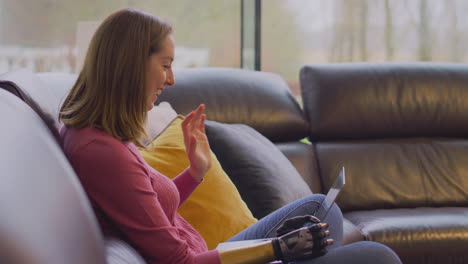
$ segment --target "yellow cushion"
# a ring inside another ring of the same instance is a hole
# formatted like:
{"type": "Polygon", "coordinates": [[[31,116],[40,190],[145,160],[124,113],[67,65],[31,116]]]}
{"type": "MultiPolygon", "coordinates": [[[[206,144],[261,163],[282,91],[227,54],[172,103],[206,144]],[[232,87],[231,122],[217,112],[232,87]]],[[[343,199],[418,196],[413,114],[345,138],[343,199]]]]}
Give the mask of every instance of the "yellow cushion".
{"type": "MultiPolygon", "coordinates": [[[[202,236],[206,241],[209,249],[213,249],[220,243],[225,241],[257,221],[241,198],[239,193],[235,186],[222,168],[215,155],[212,152],[212,166],[205,176],[203,181],[179,209],[178,211],[202,236]]],[[[158,171],[172,179],[188,167],[189,163],[185,149],[181,125],[183,118],[179,117],[174,120],[152,143],[146,150],[140,149],[141,154],[148,164],[158,171]]]]}

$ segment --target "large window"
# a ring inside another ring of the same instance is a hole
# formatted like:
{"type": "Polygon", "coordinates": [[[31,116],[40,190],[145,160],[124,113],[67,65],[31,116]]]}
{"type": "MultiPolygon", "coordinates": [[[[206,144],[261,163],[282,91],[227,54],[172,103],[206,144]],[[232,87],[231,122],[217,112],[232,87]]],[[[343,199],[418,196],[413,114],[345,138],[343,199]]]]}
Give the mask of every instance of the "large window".
{"type": "Polygon", "coordinates": [[[298,75],[300,67],[305,64],[320,63],[368,61],[372,62],[393,61],[426,61],[449,62],[468,62],[468,53],[464,47],[468,47],[468,20],[464,18],[468,10],[468,1],[462,0],[345,0],[262,0],[262,45],[261,60],[262,70],[280,73],[289,83],[294,93],[298,94],[298,75]]]}
{"type": "Polygon", "coordinates": [[[175,67],[241,67],[241,53],[250,65],[261,65],[261,70],[279,73],[289,84],[294,94],[299,94],[298,70],[305,64],[319,63],[369,61],[373,62],[390,61],[413,61],[468,62],[468,53],[465,48],[468,44],[468,21],[463,17],[468,11],[468,1],[464,0],[246,0],[97,0],[0,0],[0,73],[16,68],[25,67],[35,71],[52,71],[75,72],[79,69],[79,61],[87,45],[80,42],[80,37],[86,36],[81,30],[100,21],[113,11],[123,7],[135,7],[167,19],[175,26],[176,56],[175,67]],[[254,30],[254,22],[261,22],[260,31],[254,30]],[[244,34],[243,52],[241,50],[241,32],[243,28],[244,34]],[[250,9],[257,7],[260,12],[250,9]],[[262,32],[257,37],[254,32],[262,32]]]}
{"type": "Polygon", "coordinates": [[[77,43],[77,39],[86,35],[84,31],[94,29],[93,25],[97,23],[88,21],[100,21],[113,11],[125,7],[134,7],[162,17],[169,21],[174,27],[174,35],[176,42],[176,59],[173,67],[240,67],[240,1],[224,0],[179,0],[175,1],[161,0],[30,0],[0,0],[0,73],[17,68],[28,68],[36,72],[49,71],[76,72],[81,47],[77,43]]]}

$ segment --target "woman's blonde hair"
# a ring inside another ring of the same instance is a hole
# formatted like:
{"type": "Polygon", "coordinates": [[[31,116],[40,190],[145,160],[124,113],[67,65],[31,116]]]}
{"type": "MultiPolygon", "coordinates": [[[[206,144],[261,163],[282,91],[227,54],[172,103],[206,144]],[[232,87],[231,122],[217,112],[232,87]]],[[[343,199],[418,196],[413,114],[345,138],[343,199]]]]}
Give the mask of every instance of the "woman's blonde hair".
{"type": "Polygon", "coordinates": [[[135,9],[122,9],[112,14],[102,22],[93,37],[88,49],[83,67],[76,82],[62,105],[59,118],[67,127],[80,128],[91,126],[101,130],[121,141],[130,141],[139,146],[143,146],[142,140],[148,137],[145,128],[145,122],[147,115],[147,103],[149,94],[145,86],[146,74],[150,55],[159,52],[162,48],[162,42],[172,31],[172,27],[167,23],[154,16],[135,9]]]}

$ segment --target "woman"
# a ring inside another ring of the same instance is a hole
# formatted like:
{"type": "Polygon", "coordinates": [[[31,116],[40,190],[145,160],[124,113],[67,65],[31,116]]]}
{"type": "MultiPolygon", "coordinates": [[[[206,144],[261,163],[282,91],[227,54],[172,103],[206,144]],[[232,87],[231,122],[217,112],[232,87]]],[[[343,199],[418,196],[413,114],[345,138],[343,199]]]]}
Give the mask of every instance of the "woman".
{"type": "MultiPolygon", "coordinates": [[[[357,262],[399,263],[398,257],[387,248],[376,243],[355,244],[351,246],[338,247],[325,254],[327,246],[333,242],[329,237],[328,225],[309,215],[315,211],[323,196],[319,195],[310,196],[285,207],[266,217],[231,239],[233,241],[266,238],[253,246],[246,246],[232,250],[208,250],[202,237],[175,211],[202,182],[205,174],[211,165],[209,144],[204,130],[205,106],[201,105],[187,116],[182,124],[185,144],[190,166],[172,181],[148,166],[139,154],[136,148],[146,136],[144,128],[147,112],[164,88],[175,83],[171,65],[174,59],[174,42],[170,25],[151,15],[132,9],[124,9],[111,14],[99,27],[90,44],[83,68],[74,86],[67,97],[61,109],[60,118],[64,125],[60,132],[64,150],[90,199],[104,234],[125,240],[138,250],[148,263],[263,263],[276,260],[287,262],[302,260],[306,263],[337,263],[355,253],[357,262]]],[[[342,222],[340,210],[335,206],[329,216],[332,231],[336,229],[336,236],[339,241],[342,222]]]]}

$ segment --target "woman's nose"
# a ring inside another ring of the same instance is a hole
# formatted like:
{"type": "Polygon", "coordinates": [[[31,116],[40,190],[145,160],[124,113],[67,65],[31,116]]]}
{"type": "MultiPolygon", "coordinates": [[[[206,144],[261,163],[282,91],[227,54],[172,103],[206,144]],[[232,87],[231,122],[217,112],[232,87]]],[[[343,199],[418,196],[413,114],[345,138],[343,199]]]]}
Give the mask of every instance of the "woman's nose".
{"type": "Polygon", "coordinates": [[[175,84],[175,80],[174,75],[172,71],[171,69],[171,71],[167,76],[165,84],[167,86],[173,86],[175,84]]]}

